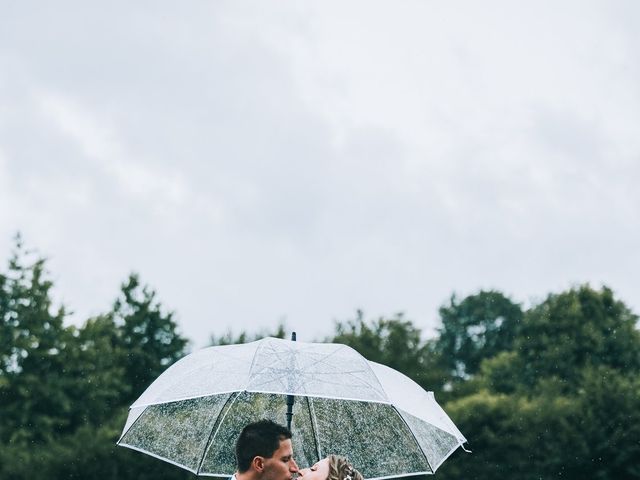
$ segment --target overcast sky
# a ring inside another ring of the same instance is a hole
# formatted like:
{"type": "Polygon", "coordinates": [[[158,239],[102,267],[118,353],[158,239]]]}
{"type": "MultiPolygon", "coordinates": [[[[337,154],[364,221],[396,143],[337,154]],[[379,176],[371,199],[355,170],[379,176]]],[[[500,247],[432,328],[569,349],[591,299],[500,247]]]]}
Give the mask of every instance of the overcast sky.
{"type": "Polygon", "coordinates": [[[282,319],[305,341],[331,333],[333,321],[351,318],[358,307],[370,318],[402,312],[428,333],[438,324],[438,308],[454,291],[463,296],[484,288],[499,289],[526,305],[580,283],[607,284],[638,313],[640,309],[640,28],[640,1],[539,1],[521,2],[345,1],[22,2],[0,1],[0,259],[5,270],[16,231],[22,232],[26,244],[48,258],[58,300],[75,312],[68,320],[76,324],[109,308],[128,272],[139,272],[143,281],[156,289],[164,306],[175,311],[182,331],[199,348],[212,333],[273,328],[282,319]]]}

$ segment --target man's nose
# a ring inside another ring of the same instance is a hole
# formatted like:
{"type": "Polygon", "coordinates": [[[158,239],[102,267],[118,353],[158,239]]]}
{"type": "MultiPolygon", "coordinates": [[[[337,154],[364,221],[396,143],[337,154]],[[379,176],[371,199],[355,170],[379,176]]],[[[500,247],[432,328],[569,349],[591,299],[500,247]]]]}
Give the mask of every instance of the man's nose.
{"type": "Polygon", "coordinates": [[[294,472],[299,472],[299,468],[294,459],[292,458],[290,462],[289,468],[291,472],[296,473],[294,472]]]}

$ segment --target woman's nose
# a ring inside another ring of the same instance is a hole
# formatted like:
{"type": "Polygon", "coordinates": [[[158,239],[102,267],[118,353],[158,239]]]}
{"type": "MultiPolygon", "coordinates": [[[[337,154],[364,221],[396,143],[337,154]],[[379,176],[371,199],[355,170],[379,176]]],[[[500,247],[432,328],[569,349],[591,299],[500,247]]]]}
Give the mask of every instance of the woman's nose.
{"type": "Polygon", "coordinates": [[[309,472],[309,468],[304,468],[306,469],[301,469],[298,471],[298,475],[299,477],[303,477],[305,474],[309,472]]]}

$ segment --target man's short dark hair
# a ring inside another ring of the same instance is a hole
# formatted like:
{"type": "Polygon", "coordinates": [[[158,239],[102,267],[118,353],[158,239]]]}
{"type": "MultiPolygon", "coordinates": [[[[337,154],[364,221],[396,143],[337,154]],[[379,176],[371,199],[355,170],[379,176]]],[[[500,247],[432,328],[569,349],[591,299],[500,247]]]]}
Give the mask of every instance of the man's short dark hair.
{"type": "Polygon", "coordinates": [[[292,434],[289,429],[270,420],[264,419],[247,425],[241,432],[236,443],[236,458],[237,468],[240,473],[246,472],[249,468],[254,457],[259,456],[270,458],[280,445],[280,441],[292,438],[292,434]]]}

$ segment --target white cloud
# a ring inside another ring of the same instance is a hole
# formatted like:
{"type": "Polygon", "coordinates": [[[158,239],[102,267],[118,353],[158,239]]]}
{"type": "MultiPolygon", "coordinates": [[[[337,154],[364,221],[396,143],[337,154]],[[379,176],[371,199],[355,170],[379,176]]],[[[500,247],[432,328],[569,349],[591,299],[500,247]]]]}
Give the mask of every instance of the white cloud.
{"type": "Polygon", "coordinates": [[[538,2],[527,4],[505,2],[441,4],[410,2],[297,2],[233,2],[138,5],[117,2],[90,8],[82,3],[36,9],[15,6],[0,19],[0,70],[13,73],[0,81],[0,159],[0,245],[7,253],[12,233],[23,229],[26,239],[50,256],[62,298],[78,311],[78,319],[107,307],[128,270],[136,269],[179,314],[185,331],[201,345],[211,331],[233,327],[255,330],[284,316],[309,336],[329,331],[331,318],[346,318],[359,306],[374,316],[403,310],[425,328],[434,326],[438,306],[454,289],[465,293],[481,287],[500,288],[522,300],[584,281],[608,283],[636,307],[634,270],[640,267],[637,181],[640,175],[638,33],[629,18],[638,13],[631,3],[538,2]]]}
{"type": "Polygon", "coordinates": [[[175,168],[171,170],[161,167],[144,165],[132,155],[122,143],[114,126],[100,120],[96,115],[64,95],[48,92],[38,92],[37,101],[43,112],[54,125],[58,129],[78,145],[86,159],[95,163],[105,175],[113,177],[124,192],[135,200],[145,200],[151,202],[160,202],[180,204],[185,201],[187,190],[181,175],[175,168]]]}

